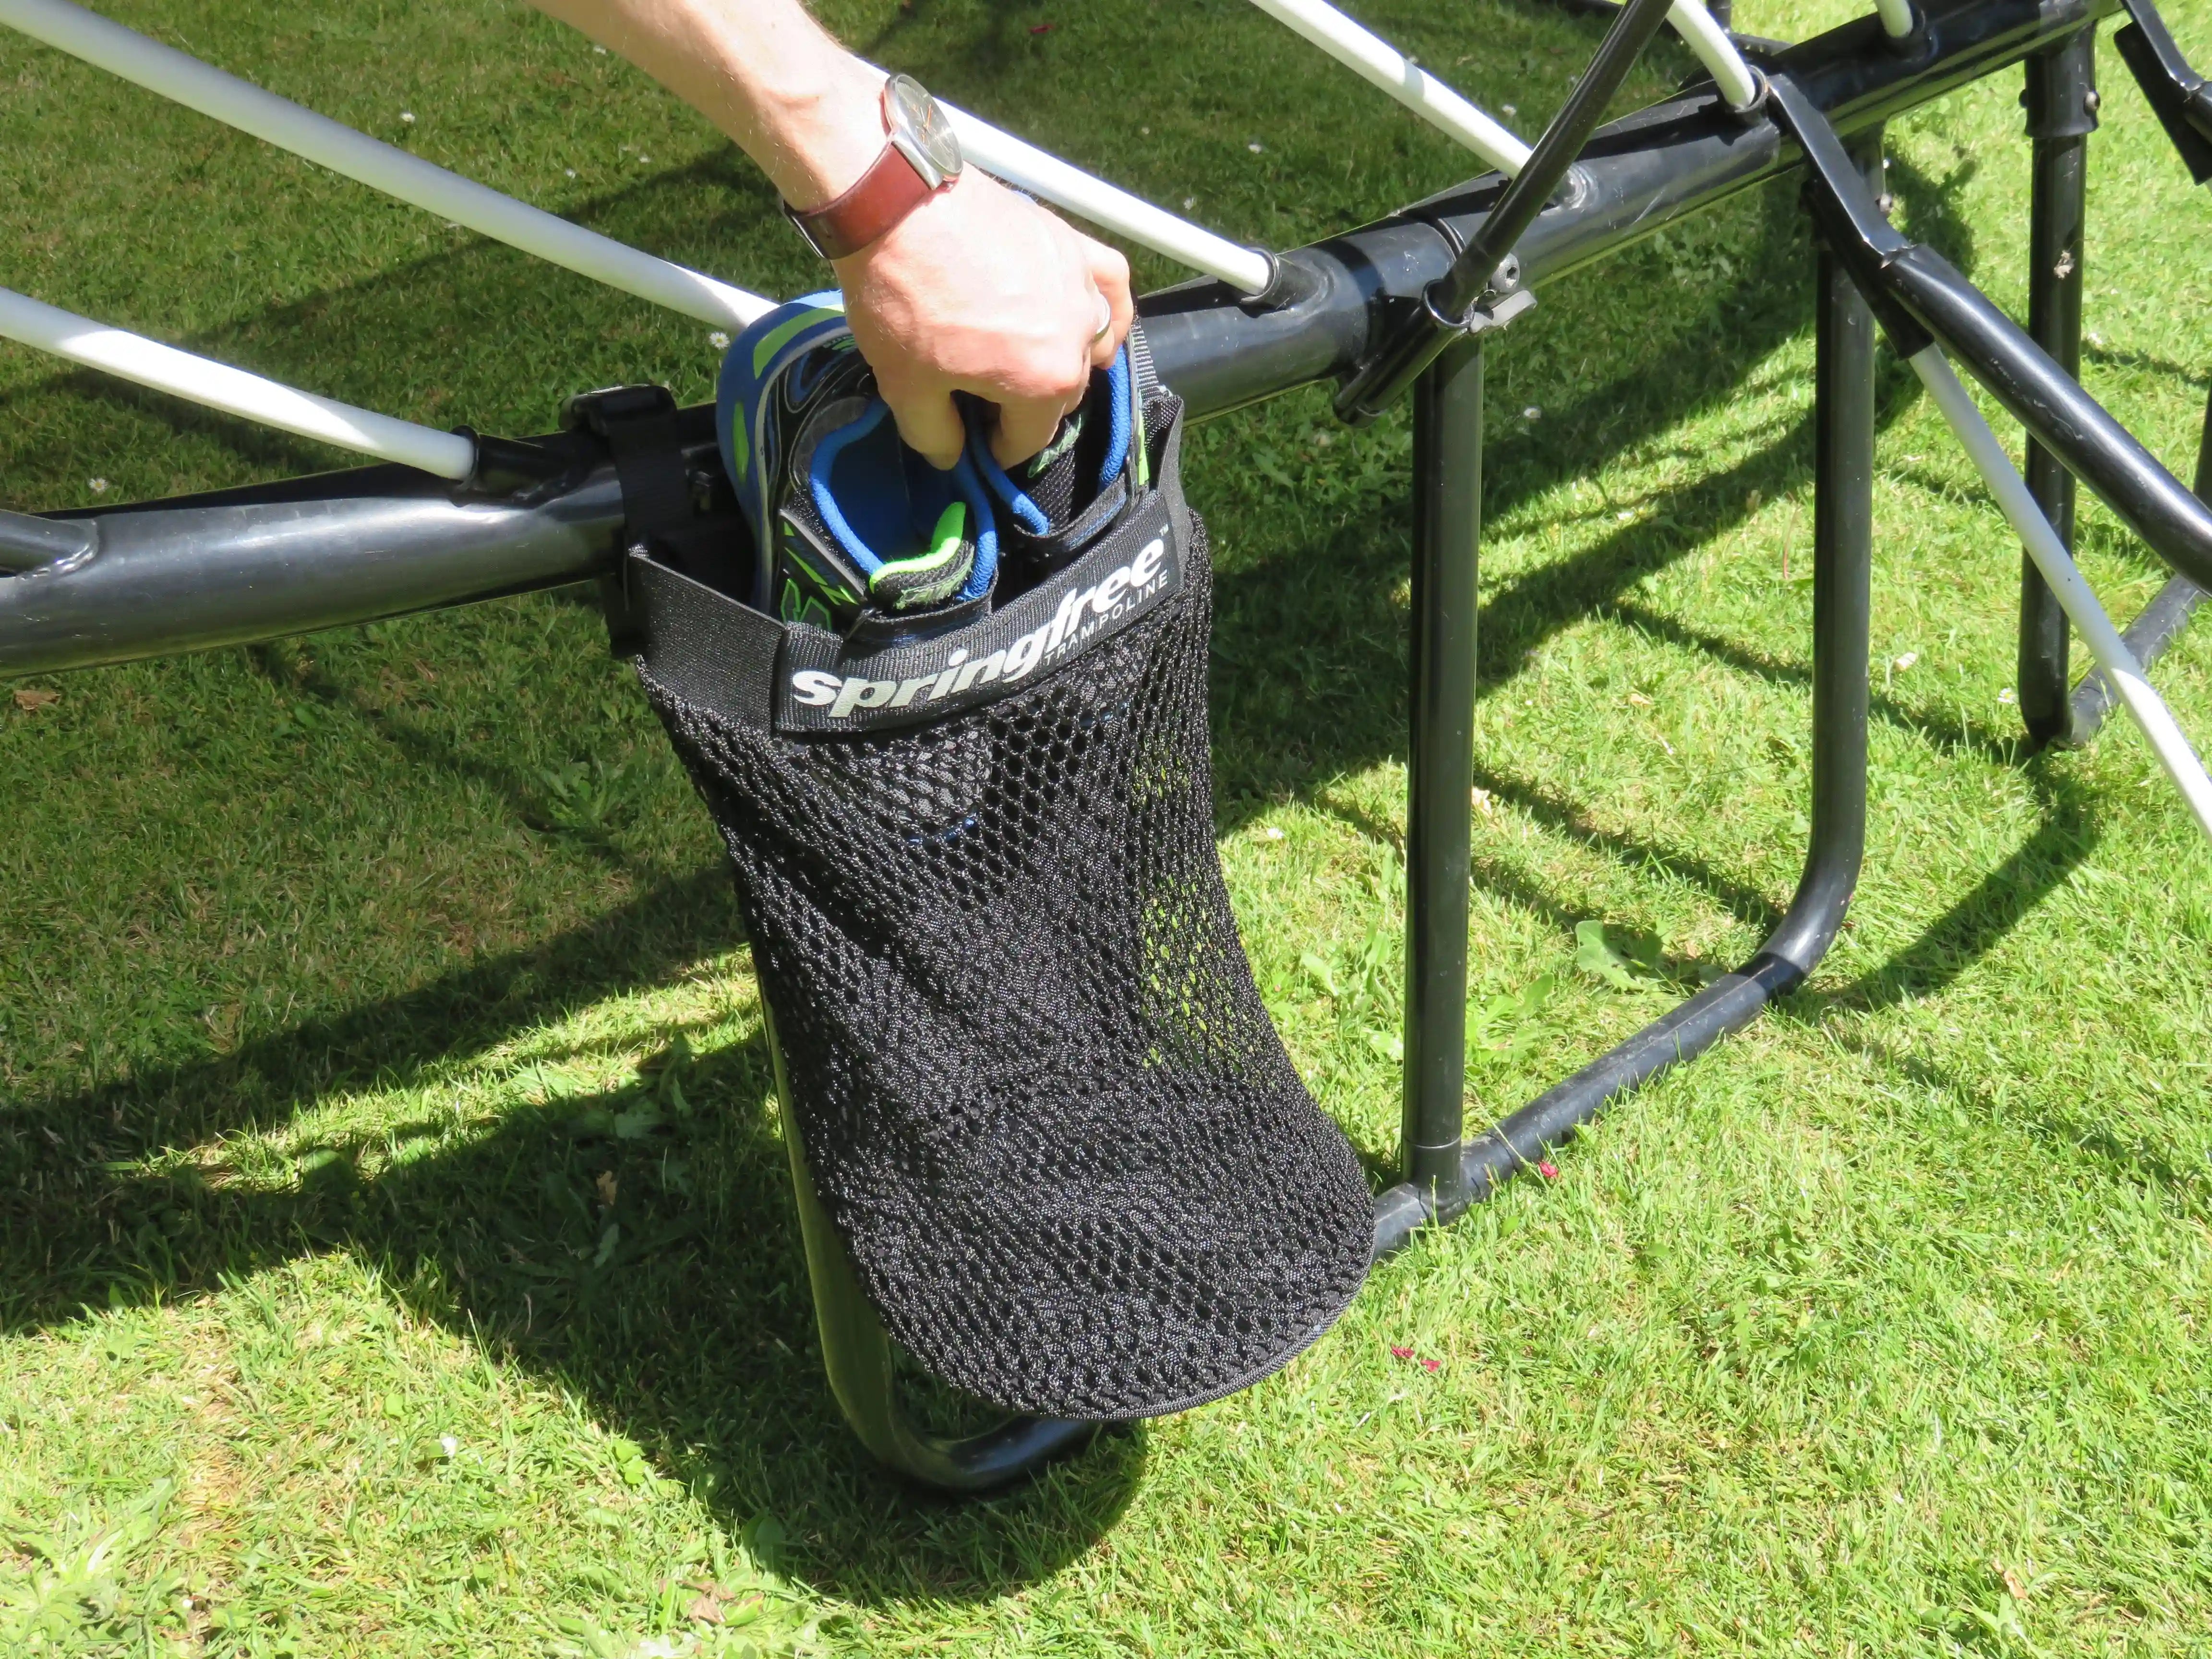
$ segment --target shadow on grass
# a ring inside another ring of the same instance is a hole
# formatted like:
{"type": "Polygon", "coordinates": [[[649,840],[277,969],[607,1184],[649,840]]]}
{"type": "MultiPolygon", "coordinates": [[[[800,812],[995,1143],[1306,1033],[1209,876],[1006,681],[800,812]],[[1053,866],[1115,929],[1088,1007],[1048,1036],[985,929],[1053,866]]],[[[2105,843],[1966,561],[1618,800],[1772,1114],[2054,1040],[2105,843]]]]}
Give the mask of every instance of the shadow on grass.
{"type": "MultiPolygon", "coordinates": [[[[2000,1116],[1998,1105],[1987,1091],[1960,1075],[1868,1034],[1846,1016],[1875,1012],[1940,994],[1978,962],[2089,860],[2102,838],[2094,795],[2077,781],[2056,772],[2057,763],[2038,756],[2025,769],[2042,810],[2042,817],[2025,841],[1909,943],[1856,978],[1831,988],[1803,988],[1782,1004],[1784,1017],[1817,1025],[1841,1047],[1863,1054],[1892,1074],[1960,1103],[1984,1121],[2000,1116]]],[[[2179,1165],[2148,1138],[2122,1136],[2110,1121],[2086,1111],[2068,1110],[2048,1097],[2007,1108],[2003,1115],[2042,1142],[2054,1164],[2090,1164],[2110,1178],[2154,1188],[2181,1214],[2201,1223],[2212,1222],[2212,1182],[2203,1168],[2179,1165]]]]}
{"type": "Polygon", "coordinates": [[[772,1512],[805,1542],[786,1569],[857,1602],[988,1596],[1056,1570],[1109,1527],[1142,1478],[1144,1437],[1109,1436],[1029,1486],[957,1509],[907,1495],[853,1440],[824,1385],[763,1030],[696,1060],[677,1029],[635,1083],[604,1093],[546,1098],[534,1072],[520,1079],[494,1127],[455,1150],[450,1125],[429,1121],[300,1149],[273,1184],[204,1176],[185,1161],[154,1177],[120,1170],[137,1158],[287,1121],[350,1090],[429,1081],[520,1031],[611,994],[663,982],[743,937],[726,873],[718,869],[667,883],[543,945],[467,968],[403,995],[253,1042],[233,1053],[0,1115],[0,1328],[29,1330],[95,1307],[189,1297],[298,1256],[340,1250],[369,1264],[413,1310],[586,1399],[735,1524],[772,1512]]]}
{"type": "Polygon", "coordinates": [[[2163,1148],[2143,1137],[2123,1137],[2112,1124],[2040,1103],[2023,1114],[2017,1106],[2003,1109],[1990,1094],[1923,1058],[1871,1040],[1846,1040],[1851,1047],[1891,1073],[1969,1108],[1975,1117],[2021,1123],[2061,1161],[2094,1163],[2113,1178],[2154,1189],[2176,1213],[2202,1225],[2212,1222],[2212,1186],[2202,1167],[2178,1164],[2163,1148]]]}
{"type": "MultiPolygon", "coordinates": [[[[1811,660],[1792,661],[1740,641],[1692,627],[1630,599],[1597,607],[1625,625],[1650,637],[1709,658],[1771,684],[1812,688],[1811,660]]],[[[1915,736],[1938,753],[1967,755],[1997,764],[2017,765],[2028,748],[2024,733],[2006,733],[1984,723],[1961,720],[1955,708],[1911,704],[1877,690],[1869,693],[1869,715],[1915,736]]]]}
{"type": "MultiPolygon", "coordinates": [[[[311,698],[326,708],[339,708],[412,764],[481,784],[504,801],[515,819],[538,832],[558,832],[606,867],[642,881],[653,878],[653,866],[626,852],[607,821],[593,819],[593,809],[612,805],[614,796],[642,793],[653,781],[677,773],[679,764],[664,746],[608,764],[600,755],[574,769],[580,775],[562,799],[557,786],[563,781],[543,769],[536,775],[485,755],[480,746],[459,745],[430,724],[378,703],[312,663],[303,665],[279,644],[243,647],[246,659],[270,684],[294,696],[311,698]]],[[[582,585],[550,591],[549,600],[600,609],[593,587],[582,585]]]]}

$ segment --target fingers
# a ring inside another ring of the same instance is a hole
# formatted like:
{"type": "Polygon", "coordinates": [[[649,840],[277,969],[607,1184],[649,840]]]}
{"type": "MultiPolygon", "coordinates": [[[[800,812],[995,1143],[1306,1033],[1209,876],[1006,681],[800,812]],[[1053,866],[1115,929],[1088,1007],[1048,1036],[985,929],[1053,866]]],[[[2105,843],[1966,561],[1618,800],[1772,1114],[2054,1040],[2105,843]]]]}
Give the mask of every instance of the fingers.
{"type": "Polygon", "coordinates": [[[939,471],[949,471],[957,464],[965,444],[965,429],[949,392],[939,388],[929,392],[896,392],[879,381],[879,390],[890,408],[903,443],[923,457],[939,471]]]}
{"type": "Polygon", "coordinates": [[[904,442],[941,469],[957,465],[964,438],[954,394],[966,393],[998,407],[991,451],[1003,465],[1014,465],[1047,447],[1066,413],[1079,404],[1094,371],[1109,365],[1125,342],[1134,316],[1128,264],[1119,252],[1083,235],[1050,213],[977,173],[937,196],[875,243],[837,264],[855,343],[873,369],[904,442]],[[978,247],[1001,249],[1003,258],[978,263],[978,247]]]}
{"type": "Polygon", "coordinates": [[[1111,321],[1105,335],[1091,343],[1089,356],[1092,368],[1106,368],[1118,352],[1134,319],[1133,303],[1127,260],[1120,252],[1085,236],[1080,239],[1088,261],[1091,281],[1111,307],[1111,321]]]}
{"type": "Polygon", "coordinates": [[[1057,398],[1018,400],[1000,404],[997,427],[992,436],[991,451],[1002,467],[1012,467],[1041,452],[1051,441],[1066,410],[1073,405],[1057,398]]]}

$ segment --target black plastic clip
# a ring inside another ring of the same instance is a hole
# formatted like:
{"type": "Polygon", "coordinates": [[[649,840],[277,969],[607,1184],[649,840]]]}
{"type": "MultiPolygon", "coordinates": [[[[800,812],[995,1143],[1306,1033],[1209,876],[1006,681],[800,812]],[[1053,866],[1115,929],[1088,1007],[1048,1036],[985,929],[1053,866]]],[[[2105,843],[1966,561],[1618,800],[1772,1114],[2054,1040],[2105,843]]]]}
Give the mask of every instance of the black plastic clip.
{"type": "Polygon", "coordinates": [[[1445,274],[1426,286],[1418,307],[1402,312],[1374,355],[1355,369],[1334,399],[1336,415],[1348,424],[1365,424],[1406,392],[1436,359],[1461,339],[1502,325],[1533,304],[1533,296],[1513,298],[1520,278],[1513,249],[1562,183],[1569,179],[1578,156],[1629,71],[1664,21],[1672,0],[1626,0],[1591,59],[1517,173],[1501,192],[1471,241],[1458,252],[1445,274]]]}
{"type": "Polygon", "coordinates": [[[1442,278],[1425,286],[1417,301],[1401,303],[1398,320],[1378,352],[1346,381],[1335,398],[1334,410],[1340,419],[1353,426],[1368,424],[1400,397],[1439,355],[1454,342],[1501,329],[1535,306],[1534,292],[1518,284],[1518,259],[1508,255],[1475,300],[1456,316],[1448,313],[1442,278]]]}
{"type": "Polygon", "coordinates": [[[1308,298],[1319,290],[1321,283],[1315,273],[1302,263],[1288,259],[1262,246],[1251,249],[1268,261],[1268,280],[1260,290],[1243,295],[1237,302],[1247,313],[1261,313],[1285,309],[1308,298]]]}
{"type": "Polygon", "coordinates": [[[617,656],[629,657],[642,648],[642,627],[627,575],[632,557],[649,557],[724,591],[748,598],[751,559],[732,491],[716,457],[694,463],[693,452],[713,447],[711,410],[681,410],[667,387],[650,385],[615,387],[572,396],[562,405],[561,423],[565,431],[588,433],[606,444],[621,489],[624,514],[623,557],[600,585],[611,649],[617,656]]]}
{"type": "Polygon", "coordinates": [[[544,444],[484,434],[465,424],[454,428],[456,433],[471,440],[476,449],[471,471],[459,484],[463,494],[531,504],[553,495],[574,483],[573,458],[544,444]]]}

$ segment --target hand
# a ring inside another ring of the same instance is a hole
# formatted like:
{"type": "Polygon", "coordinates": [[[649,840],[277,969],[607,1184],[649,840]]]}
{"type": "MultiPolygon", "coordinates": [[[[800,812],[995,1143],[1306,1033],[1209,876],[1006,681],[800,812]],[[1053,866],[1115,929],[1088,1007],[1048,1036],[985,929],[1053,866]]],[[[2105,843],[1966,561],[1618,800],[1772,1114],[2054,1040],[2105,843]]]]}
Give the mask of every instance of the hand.
{"type": "Polygon", "coordinates": [[[877,242],[835,264],[856,343],[870,364],[904,441],[940,469],[957,464],[966,438],[951,393],[969,392],[998,406],[991,451],[1009,467],[1043,450],[1065,416],[1080,403],[1092,369],[1109,365],[1127,335],[1133,316],[1128,265],[1120,252],[1078,233],[1058,217],[971,167],[877,242]]]}
{"type": "MultiPolygon", "coordinates": [[[[1091,369],[1111,363],[1133,319],[1127,264],[1118,252],[1081,235],[1052,214],[971,167],[873,245],[835,264],[854,334],[907,443],[942,469],[957,465],[965,439],[951,394],[968,391],[998,407],[992,452],[1006,466],[1039,453],[1085,392],[1091,369]]],[[[635,62],[715,122],[760,163],[787,202],[805,210],[832,200],[861,175],[882,151],[881,76],[826,36],[799,0],[534,0],[635,62]]]]}

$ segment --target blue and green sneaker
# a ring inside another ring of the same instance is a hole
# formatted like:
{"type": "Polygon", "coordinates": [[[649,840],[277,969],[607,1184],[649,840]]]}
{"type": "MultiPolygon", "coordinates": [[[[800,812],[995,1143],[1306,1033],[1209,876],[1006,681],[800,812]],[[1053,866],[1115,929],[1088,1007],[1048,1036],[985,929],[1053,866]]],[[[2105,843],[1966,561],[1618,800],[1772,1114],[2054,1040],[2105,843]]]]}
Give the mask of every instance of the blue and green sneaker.
{"type": "Polygon", "coordinates": [[[872,612],[896,618],[983,601],[992,592],[999,560],[996,515],[970,449],[951,472],[940,471],[904,446],[851,337],[839,294],[811,295],[769,312],[737,338],[726,356],[718,383],[717,420],[722,457],[763,556],[751,603],[781,619],[844,632],[872,612]]]}

